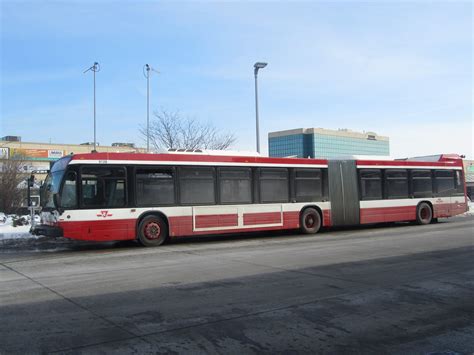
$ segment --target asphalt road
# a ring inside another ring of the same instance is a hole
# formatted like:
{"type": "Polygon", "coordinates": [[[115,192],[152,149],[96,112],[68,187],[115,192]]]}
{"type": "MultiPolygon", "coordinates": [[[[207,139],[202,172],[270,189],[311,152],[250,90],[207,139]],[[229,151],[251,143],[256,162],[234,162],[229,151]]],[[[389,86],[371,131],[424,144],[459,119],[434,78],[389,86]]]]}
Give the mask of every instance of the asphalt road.
{"type": "Polygon", "coordinates": [[[273,233],[180,240],[158,248],[143,248],[131,243],[92,244],[43,239],[0,243],[0,353],[48,352],[73,353],[102,353],[114,351],[124,353],[334,353],[434,353],[439,354],[474,353],[474,217],[462,217],[426,226],[406,224],[326,231],[314,236],[304,236],[292,233],[273,233]]]}

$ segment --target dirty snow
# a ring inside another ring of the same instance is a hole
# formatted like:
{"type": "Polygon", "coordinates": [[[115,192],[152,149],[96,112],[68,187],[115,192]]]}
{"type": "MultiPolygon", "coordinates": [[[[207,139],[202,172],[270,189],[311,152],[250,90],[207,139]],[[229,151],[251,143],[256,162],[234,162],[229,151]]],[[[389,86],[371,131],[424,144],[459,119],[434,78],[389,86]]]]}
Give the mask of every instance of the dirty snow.
{"type": "Polygon", "coordinates": [[[33,235],[29,233],[30,225],[21,226],[13,227],[11,219],[7,219],[5,223],[0,222],[0,240],[15,239],[37,239],[38,237],[33,235]]]}

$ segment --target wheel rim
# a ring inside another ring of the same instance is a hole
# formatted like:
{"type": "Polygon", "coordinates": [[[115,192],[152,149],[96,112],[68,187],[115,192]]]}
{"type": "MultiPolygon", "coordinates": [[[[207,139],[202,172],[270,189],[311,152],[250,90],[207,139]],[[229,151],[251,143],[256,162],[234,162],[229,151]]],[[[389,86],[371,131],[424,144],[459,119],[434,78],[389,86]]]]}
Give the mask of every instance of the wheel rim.
{"type": "Polygon", "coordinates": [[[146,224],[144,228],[144,234],[147,239],[154,240],[159,238],[161,233],[161,229],[158,223],[156,222],[150,222],[146,224]]]}
{"type": "Polygon", "coordinates": [[[306,228],[313,228],[315,226],[316,222],[316,220],[314,216],[312,215],[307,215],[305,218],[305,224],[306,228]]]}

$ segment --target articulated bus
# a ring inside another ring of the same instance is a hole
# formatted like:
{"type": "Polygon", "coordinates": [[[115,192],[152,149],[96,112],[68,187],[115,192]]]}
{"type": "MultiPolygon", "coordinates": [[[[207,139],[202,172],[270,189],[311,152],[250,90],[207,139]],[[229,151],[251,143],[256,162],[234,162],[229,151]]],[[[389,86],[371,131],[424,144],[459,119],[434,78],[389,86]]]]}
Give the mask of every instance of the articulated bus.
{"type": "Polygon", "coordinates": [[[122,153],[101,153],[77,154],[61,158],[53,166],[42,188],[42,223],[32,230],[33,234],[93,241],[137,240],[145,246],[159,246],[169,238],[185,236],[249,232],[254,231],[297,229],[306,234],[317,233],[321,227],[346,226],[401,221],[415,221],[419,224],[428,224],[442,217],[449,217],[468,211],[462,160],[458,155],[442,155],[400,160],[346,159],[337,160],[263,157],[249,154],[245,156],[228,153],[217,154],[203,151],[194,153],[179,152],[156,154],[122,153]]]}

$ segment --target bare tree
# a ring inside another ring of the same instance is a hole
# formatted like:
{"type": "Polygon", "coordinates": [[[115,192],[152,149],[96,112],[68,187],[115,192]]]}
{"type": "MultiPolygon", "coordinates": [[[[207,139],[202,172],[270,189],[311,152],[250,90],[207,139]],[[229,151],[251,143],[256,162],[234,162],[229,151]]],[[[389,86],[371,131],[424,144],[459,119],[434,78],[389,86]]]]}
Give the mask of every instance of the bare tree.
{"type": "MultiPolygon", "coordinates": [[[[184,117],[177,111],[171,112],[163,110],[154,112],[154,117],[150,122],[150,145],[156,149],[201,149],[224,150],[228,149],[236,140],[235,134],[229,133],[222,133],[210,123],[202,123],[193,118],[188,117],[184,117]]],[[[140,127],[140,133],[146,140],[147,134],[146,127],[140,127]]]]}
{"type": "Polygon", "coordinates": [[[24,157],[19,155],[8,158],[4,158],[0,159],[0,211],[7,213],[13,213],[19,207],[20,207],[23,195],[18,185],[29,175],[22,171],[22,167],[24,162],[24,157]]]}

